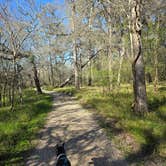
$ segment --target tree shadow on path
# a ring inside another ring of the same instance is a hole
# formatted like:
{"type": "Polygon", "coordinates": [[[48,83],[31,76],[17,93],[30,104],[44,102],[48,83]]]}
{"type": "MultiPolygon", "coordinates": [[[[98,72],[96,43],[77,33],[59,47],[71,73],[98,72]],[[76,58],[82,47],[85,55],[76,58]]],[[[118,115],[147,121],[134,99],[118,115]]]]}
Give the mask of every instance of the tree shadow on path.
{"type": "Polygon", "coordinates": [[[74,98],[61,96],[55,96],[55,102],[53,106],[55,110],[48,116],[47,121],[48,122],[45,127],[39,134],[39,142],[37,147],[30,153],[25,165],[34,166],[55,165],[56,161],[56,148],[55,150],[56,144],[60,141],[64,141],[66,146],[68,157],[72,164],[72,166],[86,166],[90,165],[99,166],[110,166],[109,162],[110,158],[110,153],[109,151],[112,145],[107,139],[103,130],[97,124],[93,118],[93,115],[90,119],[91,114],[87,112],[80,106],[79,106],[74,98]]]}

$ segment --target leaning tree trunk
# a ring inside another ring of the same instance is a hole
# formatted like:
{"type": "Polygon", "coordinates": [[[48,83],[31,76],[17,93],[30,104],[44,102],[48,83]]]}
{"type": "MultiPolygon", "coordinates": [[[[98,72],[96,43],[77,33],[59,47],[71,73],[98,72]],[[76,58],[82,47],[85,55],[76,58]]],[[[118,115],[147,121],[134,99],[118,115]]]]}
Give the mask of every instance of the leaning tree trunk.
{"type": "MultiPolygon", "coordinates": [[[[81,70],[86,67],[89,63],[89,61],[95,58],[96,58],[99,53],[100,52],[104,49],[101,49],[99,50],[95,53],[91,55],[87,61],[83,64],[82,64],[80,68],[81,68],[81,70]]],[[[73,77],[74,79],[74,74],[73,74],[67,78],[64,82],[59,85],[60,89],[61,88],[72,82],[73,77]]]]}
{"type": "Polygon", "coordinates": [[[133,80],[134,97],[134,101],[133,108],[135,112],[139,113],[143,113],[148,111],[147,98],[145,80],[145,73],[143,57],[142,51],[141,34],[141,14],[142,0],[132,0],[131,18],[132,18],[132,31],[133,43],[133,47],[134,59],[132,64],[133,80]]]}

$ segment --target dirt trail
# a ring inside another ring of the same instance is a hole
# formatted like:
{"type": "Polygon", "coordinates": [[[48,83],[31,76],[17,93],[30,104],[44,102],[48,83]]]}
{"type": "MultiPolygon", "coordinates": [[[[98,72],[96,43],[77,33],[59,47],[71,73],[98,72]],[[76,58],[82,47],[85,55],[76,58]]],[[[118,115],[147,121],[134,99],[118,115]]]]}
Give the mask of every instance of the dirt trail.
{"type": "Polygon", "coordinates": [[[120,160],[120,154],[118,150],[113,146],[103,130],[97,123],[95,119],[93,114],[82,108],[82,107],[75,98],[56,93],[53,93],[54,97],[53,111],[49,113],[47,119],[46,124],[43,130],[41,130],[38,145],[28,158],[25,165],[32,166],[51,166],[55,165],[56,161],[56,157],[55,148],[56,145],[59,140],[63,140],[66,145],[67,156],[71,162],[72,166],[111,166],[120,165],[125,166],[126,164],[124,160],[120,160]]]}

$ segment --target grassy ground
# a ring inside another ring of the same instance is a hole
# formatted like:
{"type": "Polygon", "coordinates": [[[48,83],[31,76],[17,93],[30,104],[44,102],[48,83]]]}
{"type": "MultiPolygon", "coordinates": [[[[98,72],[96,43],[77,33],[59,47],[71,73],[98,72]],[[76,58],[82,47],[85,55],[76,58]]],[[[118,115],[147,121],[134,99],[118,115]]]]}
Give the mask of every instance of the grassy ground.
{"type": "Polygon", "coordinates": [[[123,152],[126,159],[131,163],[135,163],[139,165],[144,165],[147,161],[161,163],[161,166],[165,159],[166,155],[166,107],[166,86],[160,86],[158,92],[156,93],[153,92],[153,85],[147,87],[149,108],[150,112],[146,115],[142,116],[135,115],[131,110],[131,106],[133,98],[132,88],[128,85],[122,85],[122,87],[118,89],[104,95],[102,89],[94,87],[90,88],[83,88],[79,91],[77,91],[73,88],[69,88],[57,89],[57,91],[63,92],[72,95],[76,95],[80,100],[83,106],[94,112],[98,117],[100,125],[106,129],[108,134],[112,140],[117,146],[123,152]]]}
{"type": "Polygon", "coordinates": [[[31,143],[36,137],[37,131],[42,127],[47,113],[51,110],[52,101],[52,97],[46,94],[38,95],[34,91],[30,90],[26,90],[24,93],[24,101],[22,105],[18,105],[17,104],[15,112],[11,112],[9,107],[6,107],[0,108],[0,165],[13,165],[19,162],[20,166],[23,159],[23,154],[35,146],[31,143]]]}

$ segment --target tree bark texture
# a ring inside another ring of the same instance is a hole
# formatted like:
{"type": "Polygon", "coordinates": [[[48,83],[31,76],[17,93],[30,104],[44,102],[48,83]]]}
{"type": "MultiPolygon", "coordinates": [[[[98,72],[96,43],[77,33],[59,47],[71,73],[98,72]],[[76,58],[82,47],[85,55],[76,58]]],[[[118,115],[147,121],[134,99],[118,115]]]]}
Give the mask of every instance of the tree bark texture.
{"type": "Polygon", "coordinates": [[[76,89],[80,89],[80,84],[79,67],[78,60],[79,62],[77,51],[77,46],[75,32],[75,23],[76,23],[75,16],[75,14],[76,16],[75,5],[73,1],[72,8],[72,23],[73,39],[73,51],[74,67],[74,73],[75,77],[74,75],[75,81],[75,87],[76,89]]]}
{"type": "Polygon", "coordinates": [[[38,74],[35,62],[34,61],[32,62],[33,66],[34,78],[35,85],[38,93],[38,94],[42,94],[42,92],[39,79],[38,76],[38,74]]]}
{"type": "Polygon", "coordinates": [[[157,92],[158,90],[158,52],[159,38],[158,33],[159,35],[160,22],[159,21],[159,17],[158,15],[157,24],[157,30],[155,31],[157,31],[156,46],[154,53],[155,54],[154,57],[154,67],[155,71],[154,82],[154,91],[157,92]]]}
{"type": "Polygon", "coordinates": [[[133,79],[134,100],[133,108],[135,112],[139,113],[143,113],[148,111],[147,98],[145,80],[145,73],[143,57],[142,51],[141,34],[141,14],[142,0],[132,0],[131,6],[132,5],[131,9],[132,27],[133,48],[134,58],[132,65],[133,79]]]}

